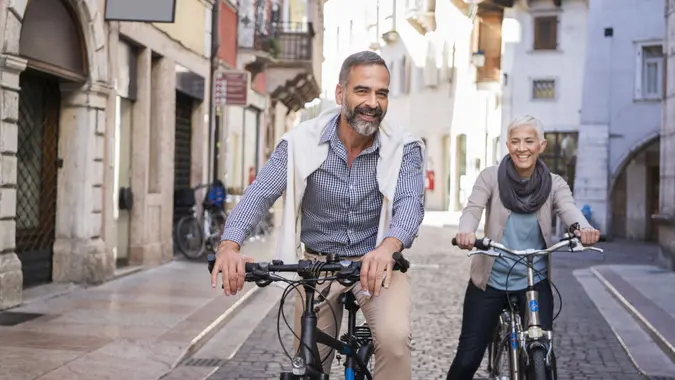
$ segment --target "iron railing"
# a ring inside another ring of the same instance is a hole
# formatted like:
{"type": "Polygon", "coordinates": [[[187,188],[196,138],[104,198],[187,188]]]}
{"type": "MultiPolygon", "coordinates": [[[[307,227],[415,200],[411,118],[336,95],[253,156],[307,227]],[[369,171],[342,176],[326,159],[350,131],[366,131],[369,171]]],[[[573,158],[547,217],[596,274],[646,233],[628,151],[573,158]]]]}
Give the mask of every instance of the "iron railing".
{"type": "Polygon", "coordinates": [[[39,75],[29,70],[22,74],[20,84],[18,131],[16,207],[16,252],[22,263],[23,276],[23,285],[27,287],[51,281],[53,246],[55,239],[57,184],[58,171],[61,163],[58,153],[60,94],[59,83],[54,79],[39,75]]]}
{"type": "Polygon", "coordinates": [[[284,61],[307,61],[312,60],[313,54],[313,39],[315,35],[312,23],[275,23],[272,25],[273,31],[273,37],[278,45],[278,59],[284,61]]]}

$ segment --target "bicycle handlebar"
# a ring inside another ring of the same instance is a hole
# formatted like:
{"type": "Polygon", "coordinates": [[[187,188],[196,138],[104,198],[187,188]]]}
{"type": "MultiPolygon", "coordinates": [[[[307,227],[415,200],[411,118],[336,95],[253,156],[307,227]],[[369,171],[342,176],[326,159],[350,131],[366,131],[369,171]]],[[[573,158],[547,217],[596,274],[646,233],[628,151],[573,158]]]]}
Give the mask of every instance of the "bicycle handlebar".
{"type": "MultiPolygon", "coordinates": [[[[512,254],[518,256],[533,256],[537,255],[542,256],[550,254],[553,252],[565,247],[569,247],[569,252],[578,252],[591,250],[603,253],[605,250],[595,247],[584,247],[578,238],[569,234],[565,234],[565,237],[559,242],[549,248],[537,250],[533,249],[519,250],[514,250],[509,248],[486,237],[476,240],[474,245],[478,250],[469,252],[466,256],[471,256],[477,254],[482,254],[495,257],[503,257],[502,253],[490,249],[493,248],[498,249],[512,254]]],[[[452,238],[452,244],[456,246],[457,244],[456,239],[452,238]]]]}
{"type": "MultiPolygon", "coordinates": [[[[286,281],[283,278],[270,276],[270,273],[277,272],[287,272],[295,273],[312,278],[317,278],[321,272],[337,272],[335,276],[338,281],[358,281],[360,277],[361,262],[345,260],[339,261],[339,256],[334,259],[327,262],[312,260],[299,260],[297,264],[284,264],[283,261],[277,260],[271,262],[265,262],[245,263],[246,282],[271,281],[286,281]]],[[[403,273],[407,272],[410,266],[409,262],[399,251],[391,255],[394,262],[394,270],[398,270],[403,273]]],[[[215,255],[211,252],[208,256],[208,268],[210,273],[213,271],[215,263],[215,255]]]]}

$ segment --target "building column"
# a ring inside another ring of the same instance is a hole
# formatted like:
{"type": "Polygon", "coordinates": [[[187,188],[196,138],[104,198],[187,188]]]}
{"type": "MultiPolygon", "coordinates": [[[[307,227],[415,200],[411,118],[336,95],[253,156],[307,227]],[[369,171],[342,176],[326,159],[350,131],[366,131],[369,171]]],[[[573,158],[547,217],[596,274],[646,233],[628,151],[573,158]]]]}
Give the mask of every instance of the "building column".
{"type": "Polygon", "coordinates": [[[19,77],[26,67],[26,60],[12,56],[1,56],[0,61],[0,98],[1,102],[0,115],[0,270],[0,310],[5,309],[21,304],[22,300],[23,278],[20,260],[14,251],[15,245],[15,235],[17,163],[16,155],[18,144],[18,128],[17,124],[19,108],[19,77]]]}
{"type": "Polygon", "coordinates": [[[70,84],[64,84],[61,89],[62,95],[59,136],[59,157],[63,159],[63,166],[58,174],[58,187],[53,267],[53,282],[101,283],[113,276],[115,264],[111,252],[106,251],[103,239],[102,219],[103,186],[106,107],[109,89],[100,85],[84,86],[74,86],[70,84]]]}
{"type": "MultiPolygon", "coordinates": [[[[665,100],[663,101],[660,143],[660,213],[657,219],[659,223],[658,238],[661,249],[660,260],[663,266],[675,270],[675,84],[670,73],[666,81],[666,89],[665,100]]],[[[675,0],[668,0],[666,10],[666,30],[665,37],[666,41],[664,51],[667,55],[666,67],[675,67],[675,39],[671,38],[675,33],[675,0]]]]}
{"type": "Polygon", "coordinates": [[[155,265],[169,261],[173,256],[172,244],[173,216],[173,172],[175,121],[175,67],[171,60],[164,58],[153,58],[151,49],[145,48],[137,55],[137,94],[132,117],[132,175],[131,186],[134,196],[134,205],[131,211],[131,226],[129,260],[131,265],[155,265]]]}

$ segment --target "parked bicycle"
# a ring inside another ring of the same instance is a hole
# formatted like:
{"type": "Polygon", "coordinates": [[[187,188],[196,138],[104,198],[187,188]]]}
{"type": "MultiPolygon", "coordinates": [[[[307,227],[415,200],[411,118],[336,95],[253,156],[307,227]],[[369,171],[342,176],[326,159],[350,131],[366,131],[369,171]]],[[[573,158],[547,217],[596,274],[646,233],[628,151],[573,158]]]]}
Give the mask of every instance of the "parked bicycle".
{"type": "MultiPolygon", "coordinates": [[[[277,319],[277,333],[279,341],[285,353],[291,361],[293,371],[280,373],[280,380],[329,380],[329,375],[323,372],[322,364],[328,358],[320,358],[317,343],[324,344],[347,358],[344,364],[345,380],[373,380],[368,365],[374,352],[371,330],[366,324],[356,327],[356,314],[360,307],[352,292],[347,292],[340,297],[340,303],[348,312],[348,323],[347,332],[338,339],[333,337],[317,328],[317,316],[315,312],[315,299],[316,285],[325,281],[336,281],[344,286],[348,287],[359,281],[361,263],[348,260],[341,260],[338,255],[328,255],[325,262],[314,260],[299,260],[298,264],[285,264],[281,261],[277,260],[271,262],[247,263],[245,281],[254,282],[261,288],[275,281],[285,282],[289,284],[282,296],[277,319]],[[305,292],[305,307],[302,315],[300,336],[292,332],[300,341],[299,349],[293,357],[289,354],[281,340],[280,327],[280,319],[284,320],[288,328],[292,330],[283,311],[284,300],[292,290],[297,290],[301,285],[305,292]],[[292,281],[274,273],[285,272],[297,273],[301,279],[292,281]]],[[[398,252],[392,256],[395,262],[394,269],[405,273],[409,267],[409,262],[398,252]]],[[[211,273],[215,263],[215,255],[208,254],[208,268],[211,273]]],[[[336,326],[340,325],[336,319],[336,326]]]]}
{"type": "Polygon", "coordinates": [[[221,192],[217,183],[208,185],[204,184],[191,188],[189,194],[183,193],[178,196],[182,197],[181,204],[190,207],[191,214],[182,217],[176,224],[174,237],[178,250],[187,258],[193,260],[197,260],[202,258],[205,252],[215,252],[218,246],[227,215],[223,209],[225,194],[221,192]],[[204,188],[209,188],[207,195],[202,203],[202,213],[199,217],[196,201],[195,193],[199,190],[204,188]]]}
{"type": "MultiPolygon", "coordinates": [[[[488,238],[477,239],[474,245],[478,250],[469,252],[468,256],[479,254],[495,257],[510,257],[497,250],[503,251],[521,257],[514,263],[514,267],[525,258],[528,271],[528,286],[525,292],[527,301],[526,322],[526,329],[523,328],[520,312],[519,298],[512,294],[508,294],[507,305],[501,313],[492,341],[488,344],[488,366],[489,380],[557,380],[557,370],[553,345],[553,332],[544,330],[540,327],[539,304],[539,293],[534,288],[534,280],[535,272],[540,275],[533,265],[534,257],[547,255],[567,247],[570,253],[591,250],[603,253],[602,249],[594,247],[584,247],[574,233],[580,227],[576,222],[558,243],[546,249],[538,250],[531,249],[523,250],[512,250],[499,243],[493,241],[488,238]],[[501,368],[505,363],[507,370],[501,368]]],[[[560,297],[561,305],[556,317],[562,310],[562,297],[551,281],[551,283],[560,297]]],[[[451,244],[457,245],[454,237],[451,244]]]]}

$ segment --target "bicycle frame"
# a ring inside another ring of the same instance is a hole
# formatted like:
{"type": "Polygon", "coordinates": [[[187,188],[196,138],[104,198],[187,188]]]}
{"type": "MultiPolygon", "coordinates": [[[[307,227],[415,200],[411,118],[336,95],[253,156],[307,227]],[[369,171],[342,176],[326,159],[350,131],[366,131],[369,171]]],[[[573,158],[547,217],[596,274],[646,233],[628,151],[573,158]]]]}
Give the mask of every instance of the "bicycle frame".
{"type": "MultiPolygon", "coordinates": [[[[314,380],[329,380],[329,374],[324,374],[318,347],[318,342],[333,349],[339,354],[347,356],[345,371],[345,380],[355,380],[355,364],[359,365],[366,374],[367,379],[371,379],[362,358],[369,353],[361,350],[355,345],[344,342],[325,333],[317,328],[317,316],[314,309],[315,299],[315,287],[318,279],[308,276],[302,276],[307,282],[303,285],[305,296],[305,309],[301,318],[301,328],[299,353],[292,359],[292,372],[281,373],[280,380],[299,380],[305,377],[314,380]]],[[[356,314],[359,308],[352,300],[353,295],[348,292],[344,304],[349,314],[347,336],[353,336],[356,325],[356,314]]]]}

